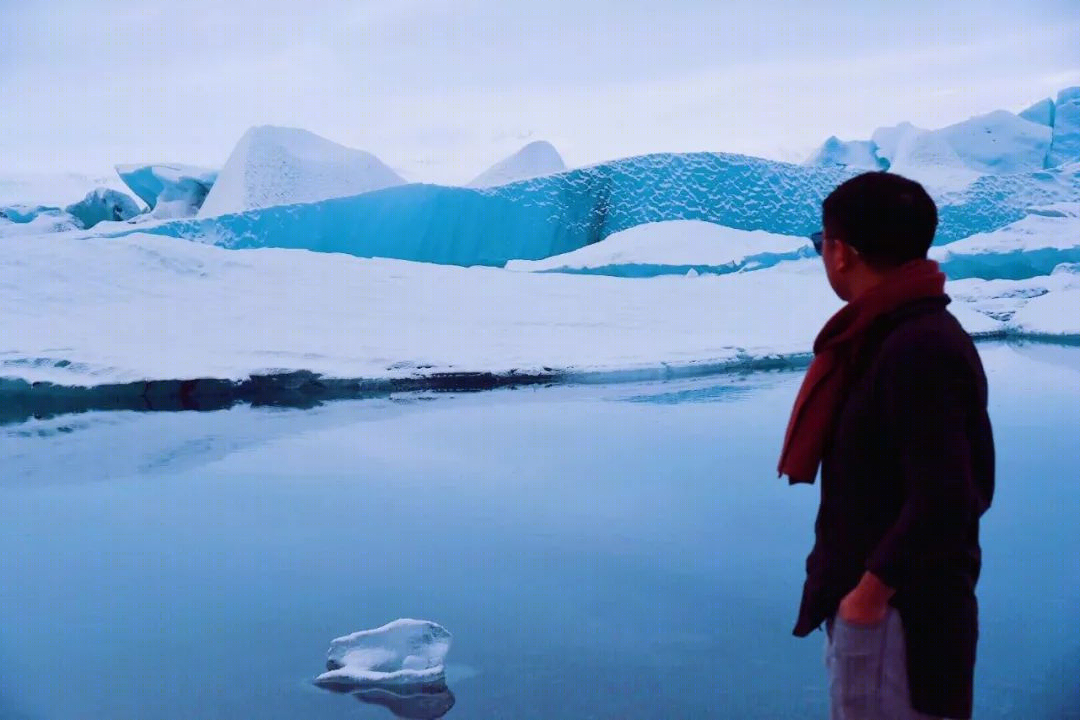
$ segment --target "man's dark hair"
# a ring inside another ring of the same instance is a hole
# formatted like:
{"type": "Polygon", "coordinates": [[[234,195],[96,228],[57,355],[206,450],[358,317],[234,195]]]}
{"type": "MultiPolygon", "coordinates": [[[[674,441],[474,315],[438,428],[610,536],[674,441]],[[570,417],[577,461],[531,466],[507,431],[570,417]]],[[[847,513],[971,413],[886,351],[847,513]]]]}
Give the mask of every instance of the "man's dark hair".
{"type": "Polygon", "coordinates": [[[880,171],[861,174],[842,183],[824,200],[822,207],[823,230],[826,237],[837,239],[855,248],[869,264],[884,267],[893,267],[914,259],[925,258],[933,240],[938,221],[936,205],[922,186],[916,182],[898,175],[880,171]]]}

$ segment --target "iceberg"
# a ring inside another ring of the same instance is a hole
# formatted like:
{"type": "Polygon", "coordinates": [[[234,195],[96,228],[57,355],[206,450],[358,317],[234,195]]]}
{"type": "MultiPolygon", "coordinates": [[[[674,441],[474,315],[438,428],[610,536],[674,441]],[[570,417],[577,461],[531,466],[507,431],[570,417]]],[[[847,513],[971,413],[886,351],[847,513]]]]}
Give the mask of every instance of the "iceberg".
{"type": "Polygon", "coordinates": [[[450,647],[452,635],[438,623],[423,620],[399,619],[378,628],[356,632],[333,640],[328,651],[327,670],[314,680],[317,685],[337,690],[394,689],[444,689],[446,685],[444,659],[450,647]]]}
{"type": "Polygon", "coordinates": [[[1080,203],[1060,203],[1055,205],[1031,208],[1027,216],[996,231],[976,234],[944,246],[931,248],[931,257],[939,262],[949,278],[1014,279],[1023,279],[1050,274],[1058,265],[1080,262],[1080,203]]]}
{"type": "Polygon", "coordinates": [[[270,126],[250,128],[238,142],[209,191],[198,213],[201,218],[274,206],[316,202],[331,198],[344,197],[404,184],[405,180],[370,153],[342,146],[305,130],[270,126]]]}
{"type": "Polygon", "coordinates": [[[147,206],[154,218],[193,217],[205,200],[217,177],[217,171],[205,168],[174,163],[160,163],[145,165],[118,165],[114,168],[121,179],[147,206]]]}
{"type": "Polygon", "coordinates": [[[1059,93],[1054,108],[1052,143],[1046,159],[1046,167],[1054,167],[1063,163],[1074,163],[1080,160],[1080,86],[1065,89],[1059,93]]]}
{"type": "Polygon", "coordinates": [[[560,155],[552,145],[545,141],[536,141],[526,145],[514,154],[498,163],[467,184],[468,187],[491,187],[564,171],[566,167],[560,155]]]}
{"type": "Polygon", "coordinates": [[[1023,111],[1019,113],[1019,117],[1052,128],[1054,124],[1054,114],[1055,104],[1053,99],[1046,98],[1035,103],[1023,111]]]}
{"type": "Polygon", "coordinates": [[[1057,100],[1043,99],[1017,114],[1004,110],[998,110],[935,130],[926,130],[905,122],[895,126],[878,128],[869,141],[841,141],[832,136],[806,161],[806,165],[890,170],[917,180],[931,188],[942,191],[963,188],[981,174],[1012,174],[1054,167],[1080,159],[1080,88],[1067,88],[1059,93],[1057,100]]]}
{"type": "Polygon", "coordinates": [[[113,221],[124,221],[136,216],[140,213],[140,209],[131,197],[118,191],[102,188],[97,188],[89,192],[84,199],[65,208],[65,212],[77,220],[80,227],[86,229],[92,228],[100,222],[113,221]]]}
{"type": "Polygon", "coordinates": [[[889,161],[878,156],[876,143],[872,141],[841,141],[836,136],[832,136],[804,162],[804,165],[816,167],[846,167],[855,169],[876,170],[889,170],[889,161]]]}
{"type": "Polygon", "coordinates": [[[814,254],[806,238],[773,234],[762,231],[745,231],[696,220],[679,220],[639,225],[611,235],[604,240],[569,253],[535,261],[515,260],[506,263],[507,270],[535,272],[562,272],[633,277],[649,277],[667,274],[692,275],[719,274],[766,267],[782,261],[808,257],[814,254]]]}
{"type": "Polygon", "coordinates": [[[1007,173],[1024,172],[1042,169],[1050,146],[1052,133],[1048,126],[1030,121],[1005,110],[999,110],[943,128],[937,132],[946,143],[955,150],[966,166],[982,173],[1007,173]]]}
{"type": "MultiPolygon", "coordinates": [[[[820,202],[839,183],[855,174],[851,169],[803,166],[725,153],[647,154],[491,188],[467,188],[414,184],[312,203],[273,207],[216,217],[169,221],[144,231],[233,248],[279,247],[465,266],[482,265],[501,267],[511,260],[538,260],[576,250],[640,224],[673,220],[699,220],[747,231],[759,230],[778,235],[804,236],[820,227],[820,202]]],[[[977,233],[993,231],[1025,217],[1028,207],[1075,200],[1080,196],[1080,163],[1035,172],[980,176],[962,189],[937,194],[941,220],[935,242],[942,245],[977,233]]]]}

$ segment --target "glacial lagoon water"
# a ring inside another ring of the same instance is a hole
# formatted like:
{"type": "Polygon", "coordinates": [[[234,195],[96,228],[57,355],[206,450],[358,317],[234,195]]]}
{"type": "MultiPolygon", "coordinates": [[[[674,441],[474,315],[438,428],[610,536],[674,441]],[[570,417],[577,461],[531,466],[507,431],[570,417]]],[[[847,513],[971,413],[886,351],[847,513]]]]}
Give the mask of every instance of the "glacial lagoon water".
{"type": "MultiPolygon", "coordinates": [[[[417,703],[330,693],[313,686],[331,638],[401,617],[433,619],[454,633],[447,666],[453,718],[797,718],[826,716],[821,633],[802,640],[791,635],[818,487],[788,487],[773,471],[779,439],[800,376],[794,373],[768,373],[657,383],[529,388],[454,395],[428,394],[331,403],[308,410],[241,407],[207,413],[85,413],[0,426],[0,718],[393,718],[392,712],[425,716],[417,703]]],[[[1080,347],[990,344],[980,346],[988,371],[999,457],[997,498],[983,522],[982,636],[977,672],[976,718],[1080,718],[1080,534],[1076,520],[1080,505],[1080,347]]]]}

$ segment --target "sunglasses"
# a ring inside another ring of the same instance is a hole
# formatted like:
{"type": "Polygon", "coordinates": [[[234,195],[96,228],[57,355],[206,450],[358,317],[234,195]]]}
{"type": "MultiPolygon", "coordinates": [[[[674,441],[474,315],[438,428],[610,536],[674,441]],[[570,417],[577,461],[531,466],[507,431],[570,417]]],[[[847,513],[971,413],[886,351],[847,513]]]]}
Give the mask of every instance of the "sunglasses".
{"type": "Polygon", "coordinates": [[[824,239],[822,231],[818,231],[811,234],[809,237],[817,254],[821,256],[824,239]]]}

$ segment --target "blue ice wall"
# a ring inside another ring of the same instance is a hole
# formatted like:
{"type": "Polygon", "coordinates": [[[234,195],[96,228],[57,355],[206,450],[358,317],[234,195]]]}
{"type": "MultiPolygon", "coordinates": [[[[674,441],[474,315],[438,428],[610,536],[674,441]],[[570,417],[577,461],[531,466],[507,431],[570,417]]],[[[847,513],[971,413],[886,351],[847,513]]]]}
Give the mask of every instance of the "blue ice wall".
{"type": "MultiPolygon", "coordinates": [[[[800,236],[819,228],[820,201],[839,183],[855,173],[841,169],[805,167],[733,154],[694,153],[639,156],[488,189],[475,189],[414,184],[315,203],[276,207],[211,218],[174,221],[138,231],[206,241],[232,248],[281,247],[459,265],[502,265],[509,259],[539,259],[571,251],[641,223],[685,219],[701,220],[741,229],[800,236]]],[[[987,176],[964,191],[940,197],[941,215],[937,243],[946,243],[978,232],[991,231],[1023,217],[1028,206],[1080,197],[1078,171],[1054,170],[1010,176],[987,176]]]]}

